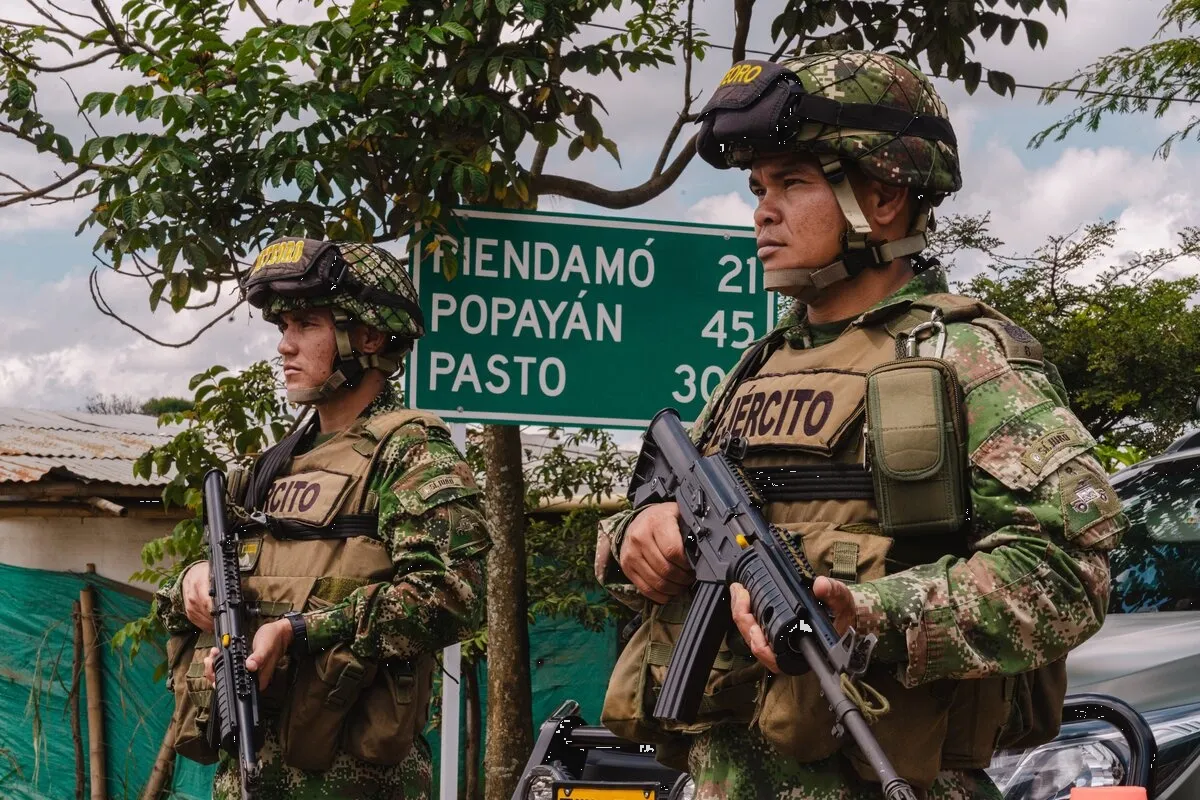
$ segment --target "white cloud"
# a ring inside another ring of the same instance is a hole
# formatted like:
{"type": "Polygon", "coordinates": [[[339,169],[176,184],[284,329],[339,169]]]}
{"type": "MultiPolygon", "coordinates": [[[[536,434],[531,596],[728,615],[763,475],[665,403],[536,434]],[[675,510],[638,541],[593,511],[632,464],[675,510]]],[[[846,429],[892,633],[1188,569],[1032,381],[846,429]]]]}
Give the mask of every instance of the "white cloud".
{"type": "MultiPolygon", "coordinates": [[[[1179,153],[1164,161],[1153,157],[1152,152],[1134,152],[1124,147],[1065,148],[1054,162],[1038,169],[1027,167],[1012,146],[991,140],[980,152],[966,154],[963,171],[971,177],[968,189],[945,203],[943,210],[960,213],[991,213],[992,232],[1006,242],[1010,251],[1023,254],[1031,252],[1051,235],[1065,235],[1085,224],[1114,218],[1123,229],[1116,242],[1115,254],[1173,246],[1179,230],[1200,220],[1200,190],[1192,179],[1200,165],[1198,156],[1179,153]]],[[[1196,268],[1191,264],[1176,267],[1175,274],[1196,268]]]]}
{"type": "Polygon", "coordinates": [[[689,208],[686,214],[688,220],[693,222],[726,225],[746,226],[752,224],[753,207],[748,204],[742,195],[736,192],[726,194],[704,197],[689,208]]]}
{"type": "MultiPolygon", "coordinates": [[[[0,298],[0,313],[7,320],[0,333],[0,405],[69,409],[77,408],[92,394],[130,395],[140,400],[162,395],[187,395],[188,378],[218,362],[234,370],[260,359],[274,357],[277,335],[272,327],[240,310],[229,320],[220,321],[194,344],[181,349],[160,347],[99,313],[93,306],[87,289],[87,274],[78,269],[57,282],[8,293],[0,298]]],[[[106,297],[122,314],[157,337],[169,341],[186,339],[215,313],[214,309],[173,314],[168,309],[152,316],[147,309],[145,285],[107,273],[101,276],[106,297]]],[[[225,307],[229,298],[223,298],[220,307],[225,307]]]]}

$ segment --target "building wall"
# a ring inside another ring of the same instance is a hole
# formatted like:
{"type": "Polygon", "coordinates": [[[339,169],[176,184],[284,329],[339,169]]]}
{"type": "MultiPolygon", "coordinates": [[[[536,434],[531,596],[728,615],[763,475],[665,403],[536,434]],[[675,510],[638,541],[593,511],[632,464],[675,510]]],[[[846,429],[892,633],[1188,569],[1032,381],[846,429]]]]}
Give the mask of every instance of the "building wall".
{"type": "Polygon", "coordinates": [[[88,563],[94,564],[97,573],[107,578],[152,591],[155,586],[130,581],[130,576],[143,568],[140,556],[142,544],[171,532],[176,520],[165,517],[94,517],[18,517],[0,518],[0,564],[62,572],[84,572],[88,563]]]}

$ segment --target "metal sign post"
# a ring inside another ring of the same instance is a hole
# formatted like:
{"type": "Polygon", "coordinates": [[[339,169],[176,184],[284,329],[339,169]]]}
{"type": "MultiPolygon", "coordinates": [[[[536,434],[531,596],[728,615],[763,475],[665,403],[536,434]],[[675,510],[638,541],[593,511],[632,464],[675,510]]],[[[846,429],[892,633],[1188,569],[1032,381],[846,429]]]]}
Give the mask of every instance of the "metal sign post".
{"type": "MultiPolygon", "coordinates": [[[[443,650],[443,659],[440,764],[440,800],[458,800],[458,758],[460,747],[461,645],[456,643],[443,650]]],[[[462,454],[466,453],[466,423],[454,423],[450,425],[452,441],[462,454]]]]}
{"type": "Polygon", "coordinates": [[[576,215],[467,209],[456,213],[454,236],[430,254],[431,236],[415,237],[410,264],[428,329],[409,357],[408,395],[413,405],[455,421],[643,428],[660,408],[674,406],[685,420],[693,419],[742,351],[775,323],[774,297],[763,290],[753,229],[576,215]],[[443,250],[458,254],[453,268],[443,257],[443,250]]]}

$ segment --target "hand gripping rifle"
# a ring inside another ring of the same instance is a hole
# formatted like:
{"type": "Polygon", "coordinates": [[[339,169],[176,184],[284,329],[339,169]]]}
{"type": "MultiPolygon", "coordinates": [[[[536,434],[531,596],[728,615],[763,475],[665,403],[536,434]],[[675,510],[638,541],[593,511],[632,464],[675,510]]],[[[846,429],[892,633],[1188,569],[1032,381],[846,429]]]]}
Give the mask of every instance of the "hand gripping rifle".
{"type": "Polygon", "coordinates": [[[825,607],[812,592],[814,572],[799,546],[766,522],[760,510],[762,499],[750,485],[738,463],[745,452],[745,439],[734,438],[721,453],[702,457],[686,433],[674,408],[658,412],[647,430],[628,494],[634,507],[673,500],[677,501],[685,550],[696,574],[695,595],[653,713],[656,718],[688,724],[695,720],[709,672],[732,622],[729,584],[740,583],[749,591],[751,610],[773,648],[781,671],[792,676],[813,669],[835,718],[834,734],[840,737],[848,731],[880,779],[886,800],[917,800],[910,786],[898,775],[872,733],[858,706],[848,698],[842,683],[863,675],[876,640],[874,635],[858,636],[852,628],[839,638],[825,607]]]}
{"type": "Polygon", "coordinates": [[[213,599],[214,635],[219,653],[214,663],[215,689],[207,731],[210,746],[220,748],[238,759],[243,800],[252,800],[256,794],[261,773],[261,764],[257,752],[263,739],[259,716],[259,695],[255,677],[247,670],[248,642],[246,633],[245,606],[242,595],[238,565],[238,535],[228,524],[225,505],[226,481],[224,474],[214,469],[206,473],[203,484],[204,519],[210,552],[211,595],[213,599]]]}

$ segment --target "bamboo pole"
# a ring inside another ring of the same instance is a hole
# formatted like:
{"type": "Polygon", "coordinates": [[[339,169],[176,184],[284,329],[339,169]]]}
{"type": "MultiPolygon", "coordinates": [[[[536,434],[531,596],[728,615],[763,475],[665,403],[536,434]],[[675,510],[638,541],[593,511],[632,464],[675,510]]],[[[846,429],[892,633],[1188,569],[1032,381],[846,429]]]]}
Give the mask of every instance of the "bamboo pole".
{"type": "Polygon", "coordinates": [[[86,683],[90,773],[90,800],[107,800],[106,787],[104,728],[102,697],[102,679],[97,624],[95,612],[95,595],[92,586],[85,586],[80,593],[84,654],[84,670],[86,683]]]}
{"type": "Polygon", "coordinates": [[[172,720],[167,728],[151,774],[139,800],[157,800],[164,788],[169,782],[172,775],[175,762],[175,752],[173,748],[176,735],[176,726],[172,720]]]}
{"type": "Polygon", "coordinates": [[[83,635],[80,602],[75,600],[72,607],[73,635],[72,687],[70,693],[70,717],[75,759],[76,800],[84,800],[87,788],[80,716],[80,685],[83,669],[83,635]]]}

